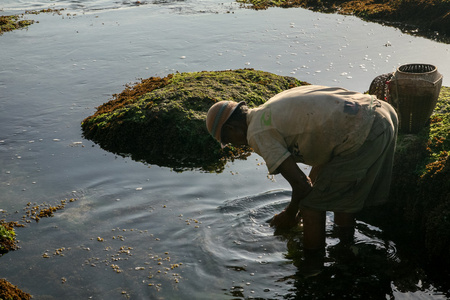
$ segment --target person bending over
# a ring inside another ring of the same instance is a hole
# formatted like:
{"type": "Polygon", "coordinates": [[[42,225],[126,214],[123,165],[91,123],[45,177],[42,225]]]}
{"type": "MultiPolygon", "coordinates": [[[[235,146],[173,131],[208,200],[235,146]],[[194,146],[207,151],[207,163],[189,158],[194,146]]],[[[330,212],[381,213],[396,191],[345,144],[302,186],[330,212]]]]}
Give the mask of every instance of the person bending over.
{"type": "Polygon", "coordinates": [[[305,251],[317,251],[325,248],[325,211],[334,211],[334,222],[337,228],[347,232],[347,239],[353,239],[355,219],[353,215],[364,207],[381,204],[387,201],[389,191],[398,126],[398,120],[395,110],[386,102],[377,100],[374,96],[351,91],[342,88],[310,85],[290,89],[277,94],[259,107],[249,109],[245,102],[221,101],[214,104],[208,111],[206,122],[207,128],[211,135],[224,146],[230,144],[237,146],[245,145],[249,146],[264,159],[270,174],[281,174],[289,183],[292,189],[291,201],[283,211],[272,218],[271,225],[281,229],[288,229],[297,225],[301,216],[303,220],[303,243],[305,251]],[[312,167],[309,177],[305,175],[296,163],[302,163],[312,167]]]}

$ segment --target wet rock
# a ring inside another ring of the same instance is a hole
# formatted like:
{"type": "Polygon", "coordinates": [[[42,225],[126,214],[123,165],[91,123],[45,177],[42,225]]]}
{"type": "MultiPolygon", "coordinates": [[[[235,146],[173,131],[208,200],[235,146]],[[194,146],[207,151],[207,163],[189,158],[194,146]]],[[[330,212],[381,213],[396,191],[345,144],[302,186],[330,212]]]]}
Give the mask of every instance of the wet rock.
{"type": "Polygon", "coordinates": [[[271,73],[249,69],[236,70],[171,74],[163,78],[151,77],[133,85],[128,85],[122,93],[114,95],[112,100],[98,107],[97,112],[83,121],[82,126],[84,136],[99,144],[105,150],[151,164],[170,167],[180,171],[185,169],[196,168],[208,171],[222,171],[227,160],[249,155],[249,149],[222,148],[209,134],[205,125],[206,114],[210,106],[221,100],[246,101],[249,107],[258,106],[279,92],[305,83],[292,77],[280,76],[271,73]]]}

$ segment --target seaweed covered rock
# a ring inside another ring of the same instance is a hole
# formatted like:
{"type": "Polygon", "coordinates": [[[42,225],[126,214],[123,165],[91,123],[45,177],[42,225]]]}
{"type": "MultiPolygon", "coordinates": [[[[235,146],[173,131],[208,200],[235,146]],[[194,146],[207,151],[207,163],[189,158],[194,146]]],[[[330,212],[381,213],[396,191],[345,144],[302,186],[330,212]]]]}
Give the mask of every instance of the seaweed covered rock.
{"type": "Polygon", "coordinates": [[[222,148],[209,134],[205,125],[206,114],[210,106],[219,101],[225,100],[236,101],[246,101],[249,107],[258,106],[279,92],[305,83],[291,77],[279,76],[271,73],[249,69],[223,71],[180,73],[171,74],[164,78],[154,77],[144,79],[132,86],[128,86],[119,94],[114,95],[112,100],[98,107],[97,112],[82,122],[83,135],[99,144],[104,149],[120,155],[129,156],[137,160],[181,170],[188,168],[197,168],[209,171],[221,171],[226,163],[225,157],[231,159],[248,154],[249,149],[222,148]]]}
{"type": "Polygon", "coordinates": [[[450,158],[450,87],[443,87],[441,93],[438,105],[430,121],[430,125],[426,128],[422,134],[426,137],[425,142],[424,159],[420,165],[417,165],[416,172],[416,184],[417,192],[410,205],[411,209],[409,216],[416,224],[421,225],[425,240],[425,246],[429,256],[433,260],[443,261],[450,267],[450,158]]]}
{"type": "Polygon", "coordinates": [[[11,300],[28,300],[32,298],[30,294],[24,292],[17,287],[12,284],[5,279],[0,279],[0,299],[11,300]]]}
{"type": "Polygon", "coordinates": [[[436,271],[447,272],[450,265],[450,133],[450,87],[442,87],[437,105],[429,122],[418,134],[399,134],[395,156],[390,198],[389,203],[382,209],[377,208],[371,219],[377,218],[383,228],[408,243],[419,245],[415,250],[422,255],[421,259],[439,267],[436,271]]]}
{"type": "Polygon", "coordinates": [[[19,225],[17,223],[13,222],[3,222],[3,220],[0,220],[0,256],[10,251],[18,249],[14,227],[19,225]]]}

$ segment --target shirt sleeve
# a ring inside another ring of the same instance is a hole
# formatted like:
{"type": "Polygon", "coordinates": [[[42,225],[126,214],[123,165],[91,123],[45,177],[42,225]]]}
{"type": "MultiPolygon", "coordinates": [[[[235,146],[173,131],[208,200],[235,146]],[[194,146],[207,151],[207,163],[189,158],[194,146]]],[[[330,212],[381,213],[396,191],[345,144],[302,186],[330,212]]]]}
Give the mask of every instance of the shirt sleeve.
{"type": "Polygon", "coordinates": [[[265,161],[270,175],[271,174],[276,174],[276,171],[278,168],[291,154],[289,151],[285,141],[278,131],[274,129],[268,129],[270,130],[265,130],[253,135],[249,139],[249,144],[257,154],[259,154],[265,161]]]}

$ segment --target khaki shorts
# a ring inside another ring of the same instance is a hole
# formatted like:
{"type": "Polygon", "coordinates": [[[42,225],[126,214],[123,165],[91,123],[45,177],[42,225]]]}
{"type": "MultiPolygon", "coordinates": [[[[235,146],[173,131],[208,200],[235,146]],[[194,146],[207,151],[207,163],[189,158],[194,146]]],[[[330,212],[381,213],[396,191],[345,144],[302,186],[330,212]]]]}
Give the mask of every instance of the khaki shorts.
{"type": "Polygon", "coordinates": [[[364,144],[355,152],[342,156],[336,156],[328,163],[317,169],[313,168],[312,173],[317,171],[317,176],[313,183],[313,188],[309,195],[300,202],[300,209],[304,207],[315,210],[354,213],[360,211],[363,207],[382,204],[388,199],[391,180],[394,154],[397,136],[398,120],[395,111],[388,103],[380,101],[375,110],[376,116],[370,132],[364,144]]]}

